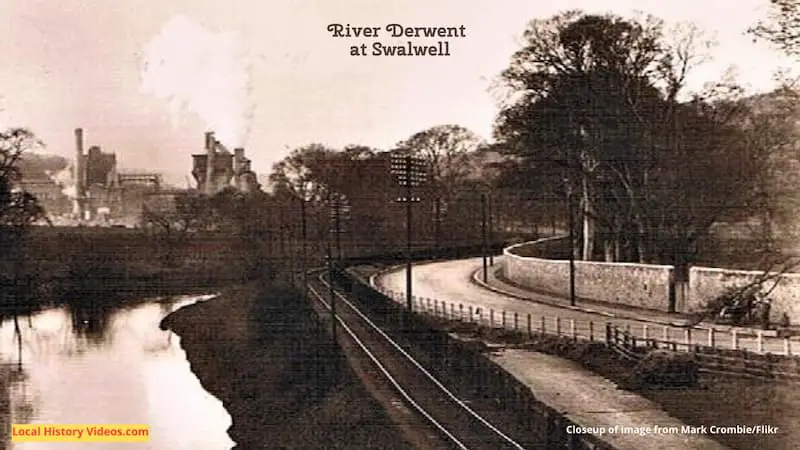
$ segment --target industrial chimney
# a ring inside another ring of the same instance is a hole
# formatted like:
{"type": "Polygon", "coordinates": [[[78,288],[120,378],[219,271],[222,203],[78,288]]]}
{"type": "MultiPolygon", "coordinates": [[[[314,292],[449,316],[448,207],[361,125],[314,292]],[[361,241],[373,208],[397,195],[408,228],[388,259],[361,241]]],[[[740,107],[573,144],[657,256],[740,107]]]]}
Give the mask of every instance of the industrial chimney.
{"type": "Polygon", "coordinates": [[[206,162],[206,169],[205,190],[206,194],[210,196],[215,193],[214,178],[215,157],[216,149],[216,142],[214,138],[214,131],[205,132],[205,148],[207,157],[206,162]]]}
{"type": "Polygon", "coordinates": [[[75,193],[76,197],[75,202],[75,212],[78,217],[83,217],[83,203],[85,196],[85,163],[83,149],[83,128],[77,128],[74,130],[75,140],[75,160],[74,171],[75,193]]]}
{"type": "Polygon", "coordinates": [[[234,151],[233,167],[234,175],[238,175],[243,169],[243,163],[245,158],[244,155],[244,148],[235,148],[234,151]]]}

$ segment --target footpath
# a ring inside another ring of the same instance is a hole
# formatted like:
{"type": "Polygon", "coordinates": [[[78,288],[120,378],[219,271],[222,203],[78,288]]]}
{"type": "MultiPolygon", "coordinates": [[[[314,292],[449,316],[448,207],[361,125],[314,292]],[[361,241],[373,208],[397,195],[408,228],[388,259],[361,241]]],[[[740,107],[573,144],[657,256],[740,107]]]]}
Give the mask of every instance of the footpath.
{"type": "MultiPolygon", "coordinates": [[[[576,363],[554,356],[518,349],[502,349],[488,356],[507,371],[530,388],[537,399],[560,412],[584,428],[567,432],[594,434],[615,448],[621,450],[653,449],[657,450],[680,449],[716,450],[729,448],[714,440],[706,433],[693,433],[684,423],[668,414],[657,404],[637,394],[619,389],[616,384],[581,367],[576,363]]],[[[481,262],[481,258],[416,265],[412,273],[417,294],[450,302],[461,302],[467,297],[484,304],[496,298],[510,295],[487,291],[487,287],[477,285],[473,278],[476,270],[480,271],[481,262]]],[[[394,270],[370,278],[374,286],[398,292],[405,292],[405,270],[394,270]]],[[[493,290],[501,288],[494,284],[493,290]]]]}
{"type": "Polygon", "coordinates": [[[765,338],[776,337],[776,330],[761,330],[755,327],[735,327],[717,324],[706,321],[697,322],[688,314],[669,313],[606,303],[577,298],[573,307],[568,298],[547,293],[534,291],[517,285],[505,279],[502,274],[502,257],[495,257],[493,266],[488,267],[486,281],[483,280],[483,271],[481,266],[472,273],[472,281],[479,286],[500,294],[520,299],[571,310],[583,312],[616,319],[630,320],[674,327],[691,327],[697,329],[712,329],[716,331],[728,333],[735,329],[738,333],[746,335],[755,335],[760,331],[765,338]]]}

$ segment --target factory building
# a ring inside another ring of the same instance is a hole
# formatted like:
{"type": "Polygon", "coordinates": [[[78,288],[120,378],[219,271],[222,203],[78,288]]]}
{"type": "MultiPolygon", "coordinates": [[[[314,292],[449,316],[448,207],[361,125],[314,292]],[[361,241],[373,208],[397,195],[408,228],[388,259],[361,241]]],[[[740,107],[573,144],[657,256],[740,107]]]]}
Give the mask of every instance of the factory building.
{"type": "Polygon", "coordinates": [[[82,223],[106,224],[115,223],[134,223],[140,212],[143,199],[148,193],[161,189],[161,175],[153,172],[119,172],[117,165],[116,153],[102,151],[101,147],[94,145],[89,147],[88,151],[84,152],[84,130],[78,127],[75,131],[75,158],[73,165],[74,196],[73,201],[73,218],[82,223]]]}
{"type": "Polygon", "coordinates": [[[251,169],[251,161],[245,157],[245,152],[243,148],[236,148],[232,153],[221,143],[215,139],[213,132],[207,132],[205,136],[204,153],[192,155],[193,161],[193,168],[192,173],[197,183],[197,190],[207,195],[213,195],[227,188],[231,187],[243,193],[252,192],[260,188],[256,175],[251,169]]]}

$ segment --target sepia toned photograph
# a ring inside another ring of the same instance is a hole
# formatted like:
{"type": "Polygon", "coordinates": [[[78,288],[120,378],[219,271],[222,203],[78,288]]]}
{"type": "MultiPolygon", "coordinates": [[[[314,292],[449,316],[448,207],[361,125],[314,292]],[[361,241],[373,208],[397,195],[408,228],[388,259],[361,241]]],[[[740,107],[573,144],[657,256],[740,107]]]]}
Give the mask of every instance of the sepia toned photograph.
{"type": "Polygon", "coordinates": [[[375,449],[548,450],[788,450],[800,448],[800,0],[566,0],[562,1],[486,0],[241,0],[89,1],[3,0],[0,8],[0,253],[0,450],[140,449],[145,450],[375,449]]]}

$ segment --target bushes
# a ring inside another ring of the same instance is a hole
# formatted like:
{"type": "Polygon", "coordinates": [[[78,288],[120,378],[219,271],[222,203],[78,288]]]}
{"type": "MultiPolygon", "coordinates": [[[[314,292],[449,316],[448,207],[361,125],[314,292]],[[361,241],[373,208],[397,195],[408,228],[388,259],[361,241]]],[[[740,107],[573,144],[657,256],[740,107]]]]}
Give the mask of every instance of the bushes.
{"type": "Polygon", "coordinates": [[[627,381],[631,388],[638,389],[646,387],[695,387],[698,380],[699,368],[693,356],[688,353],[678,353],[657,349],[649,351],[644,357],[634,368],[627,381]]]}

